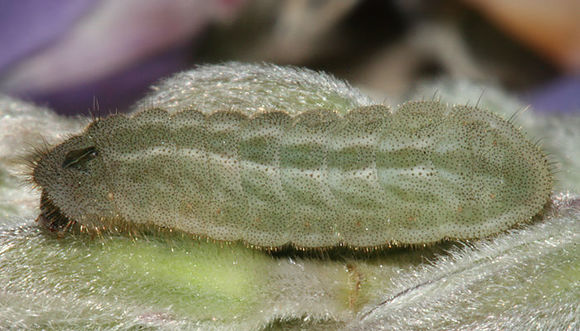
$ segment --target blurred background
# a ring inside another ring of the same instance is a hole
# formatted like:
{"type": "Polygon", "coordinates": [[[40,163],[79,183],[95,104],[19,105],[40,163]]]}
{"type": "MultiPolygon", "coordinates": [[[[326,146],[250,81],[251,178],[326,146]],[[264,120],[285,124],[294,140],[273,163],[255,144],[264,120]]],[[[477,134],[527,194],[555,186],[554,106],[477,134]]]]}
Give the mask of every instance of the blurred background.
{"type": "Polygon", "coordinates": [[[86,114],[97,105],[101,112],[124,111],[147,92],[152,83],[174,72],[192,68],[195,64],[227,61],[266,62],[297,65],[327,71],[386,100],[399,97],[419,82],[439,78],[463,79],[501,87],[517,95],[537,110],[563,113],[580,112],[580,0],[423,0],[279,0],[74,0],[0,0],[0,92],[50,107],[62,114],[86,114]]]}

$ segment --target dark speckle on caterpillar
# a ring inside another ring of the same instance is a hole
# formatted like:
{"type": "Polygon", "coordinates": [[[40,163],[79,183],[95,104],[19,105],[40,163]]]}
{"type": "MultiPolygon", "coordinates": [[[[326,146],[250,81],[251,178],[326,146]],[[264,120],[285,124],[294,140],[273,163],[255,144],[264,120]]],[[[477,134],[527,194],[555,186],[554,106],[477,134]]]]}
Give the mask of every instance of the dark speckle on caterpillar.
{"type": "Polygon", "coordinates": [[[343,245],[356,248],[401,244],[426,244],[448,239],[480,238],[500,232],[537,215],[548,201],[552,186],[552,173],[545,154],[509,122],[486,110],[465,106],[449,106],[436,101],[407,102],[394,111],[383,105],[376,105],[354,88],[327,75],[297,68],[230,63],[222,65],[201,67],[166,80],[138,105],[133,115],[114,115],[94,121],[80,134],[36,156],[32,177],[42,191],[40,219],[49,227],[58,228],[74,222],[87,229],[103,230],[123,223],[176,230],[221,241],[243,241],[252,246],[273,248],[289,244],[302,249],[343,245]]]}

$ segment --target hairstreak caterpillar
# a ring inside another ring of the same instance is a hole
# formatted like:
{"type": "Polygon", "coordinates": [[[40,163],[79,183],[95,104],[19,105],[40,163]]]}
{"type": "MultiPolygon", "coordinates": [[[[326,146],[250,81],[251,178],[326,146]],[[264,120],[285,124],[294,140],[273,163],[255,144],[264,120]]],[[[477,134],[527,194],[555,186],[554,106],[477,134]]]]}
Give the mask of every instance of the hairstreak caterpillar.
{"type": "MultiPolygon", "coordinates": [[[[143,103],[151,108],[130,115],[113,115],[94,121],[80,134],[37,156],[32,177],[42,190],[40,219],[53,228],[74,221],[87,228],[101,229],[124,223],[173,229],[217,240],[245,242],[257,247],[277,247],[288,244],[302,248],[339,246],[372,247],[395,244],[425,244],[451,238],[463,239],[484,237],[499,232],[536,215],[548,201],[552,186],[552,173],[545,154],[508,121],[488,111],[468,106],[451,106],[435,101],[408,102],[393,111],[386,107],[346,98],[338,102],[330,101],[320,92],[300,92],[301,82],[293,81],[276,84],[277,76],[267,76],[268,68],[284,72],[282,67],[228,64],[215,71],[219,79],[203,76],[197,85],[195,70],[187,74],[190,79],[182,81],[181,93],[194,92],[199,98],[176,104],[175,86],[159,92],[165,96],[143,103]],[[221,88],[226,100],[235,101],[245,94],[254,99],[262,95],[270,99],[265,106],[237,107],[243,100],[225,109],[205,107],[204,96],[219,95],[221,88]],[[240,75],[223,76],[223,68],[229,66],[263,78],[246,90],[232,89],[240,75]],[[272,83],[267,89],[255,90],[265,81],[272,83]],[[306,107],[299,110],[283,108],[294,104],[306,107]],[[319,108],[318,98],[330,109],[319,108]],[[283,100],[282,105],[272,105],[275,100],[283,100]]],[[[291,69],[306,81],[319,79],[319,73],[291,69]]],[[[197,71],[212,69],[206,65],[197,71]]]]}

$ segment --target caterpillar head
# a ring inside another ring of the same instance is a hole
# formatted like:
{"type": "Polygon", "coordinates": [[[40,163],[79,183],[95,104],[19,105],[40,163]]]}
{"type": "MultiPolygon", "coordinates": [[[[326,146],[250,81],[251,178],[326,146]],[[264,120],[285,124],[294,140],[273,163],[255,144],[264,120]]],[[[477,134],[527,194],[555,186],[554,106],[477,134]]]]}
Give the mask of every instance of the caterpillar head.
{"type": "Polygon", "coordinates": [[[41,200],[41,214],[37,220],[52,230],[59,230],[75,222],[79,222],[85,225],[98,225],[104,216],[114,216],[114,210],[110,201],[107,185],[107,172],[102,158],[101,153],[90,135],[83,135],[70,138],[59,145],[37,156],[32,175],[33,182],[42,189],[41,200]]]}

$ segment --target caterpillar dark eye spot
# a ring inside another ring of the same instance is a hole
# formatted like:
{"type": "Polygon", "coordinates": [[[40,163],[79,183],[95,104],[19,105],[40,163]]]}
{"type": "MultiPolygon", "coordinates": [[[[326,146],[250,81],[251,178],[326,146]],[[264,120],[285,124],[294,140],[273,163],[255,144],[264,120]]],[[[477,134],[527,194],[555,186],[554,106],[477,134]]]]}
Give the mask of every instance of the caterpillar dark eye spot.
{"type": "Polygon", "coordinates": [[[83,169],[86,163],[98,156],[98,152],[94,145],[83,149],[74,150],[67,153],[63,162],[62,165],[63,168],[72,168],[83,169]]]}

